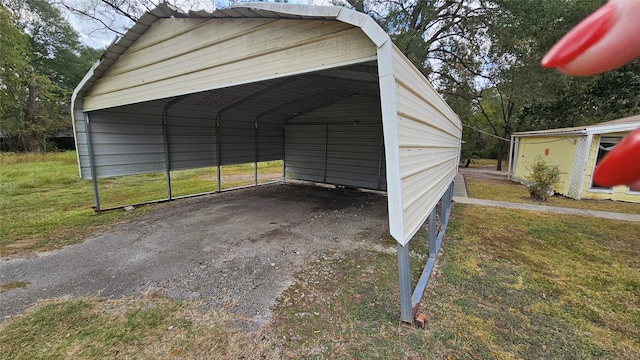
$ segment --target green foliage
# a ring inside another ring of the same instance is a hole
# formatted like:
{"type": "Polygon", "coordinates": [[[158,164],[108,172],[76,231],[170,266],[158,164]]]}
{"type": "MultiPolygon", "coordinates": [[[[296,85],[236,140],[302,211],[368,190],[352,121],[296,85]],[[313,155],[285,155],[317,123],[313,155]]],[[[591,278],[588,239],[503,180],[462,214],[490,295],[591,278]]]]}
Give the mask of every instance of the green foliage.
{"type": "Polygon", "coordinates": [[[554,187],[559,181],[561,173],[557,165],[550,165],[545,162],[541,156],[537,156],[532,164],[527,165],[527,169],[530,173],[525,178],[527,187],[530,193],[532,199],[540,201],[546,201],[549,196],[553,194],[554,187]]]}
{"type": "MultiPolygon", "coordinates": [[[[640,111],[640,62],[636,62],[618,70],[588,78],[572,78],[556,71],[542,68],[539,63],[546,51],[571,28],[603,4],[603,0],[549,0],[529,1],[513,0],[430,2],[392,2],[377,0],[343,0],[349,5],[374,17],[389,34],[399,48],[434,84],[465,123],[500,138],[508,138],[512,132],[596,123],[634,114],[640,111]]],[[[476,156],[504,159],[508,148],[508,143],[466,127],[464,131],[463,158],[476,156]]]]}
{"type": "Polygon", "coordinates": [[[46,1],[34,0],[21,1],[11,0],[0,0],[0,25],[3,35],[0,44],[0,83],[0,131],[6,138],[9,149],[38,151],[47,150],[47,138],[71,130],[70,109],[70,99],[73,89],[82,78],[90,66],[98,57],[99,51],[82,46],[78,39],[78,35],[62,16],[59,10],[46,1]]]}

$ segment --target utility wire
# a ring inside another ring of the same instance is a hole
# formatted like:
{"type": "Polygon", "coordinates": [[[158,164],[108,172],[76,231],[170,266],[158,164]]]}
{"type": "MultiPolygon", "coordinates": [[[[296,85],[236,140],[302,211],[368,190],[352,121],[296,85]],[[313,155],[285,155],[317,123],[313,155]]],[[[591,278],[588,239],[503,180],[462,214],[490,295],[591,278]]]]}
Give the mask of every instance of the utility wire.
{"type": "MultiPolygon", "coordinates": [[[[511,142],[511,140],[506,138],[501,137],[474,127],[464,123],[462,123],[462,125],[471,129],[490,136],[506,142],[511,142]]],[[[571,137],[567,137],[566,136],[553,140],[538,142],[526,142],[526,144],[541,144],[552,143],[570,139],[571,137]]]]}
{"type": "Polygon", "coordinates": [[[464,123],[462,123],[462,125],[474,130],[480,132],[498,139],[504,141],[511,142],[511,140],[496,135],[482,130],[466,124],[464,123]]]}

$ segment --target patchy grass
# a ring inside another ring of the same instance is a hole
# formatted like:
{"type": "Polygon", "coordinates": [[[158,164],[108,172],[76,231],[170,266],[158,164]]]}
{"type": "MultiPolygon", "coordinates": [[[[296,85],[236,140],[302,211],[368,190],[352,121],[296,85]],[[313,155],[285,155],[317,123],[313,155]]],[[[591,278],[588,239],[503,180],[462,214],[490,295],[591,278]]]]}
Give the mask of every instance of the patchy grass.
{"type": "Polygon", "coordinates": [[[0,293],[14,289],[17,289],[26,287],[29,283],[30,282],[24,281],[15,281],[11,282],[0,284],[0,293]]]}
{"type": "MultiPolygon", "coordinates": [[[[297,275],[296,283],[284,293],[275,311],[272,328],[284,355],[291,358],[470,358],[527,358],[634,359],[640,357],[640,320],[638,313],[640,294],[640,252],[637,235],[640,231],[638,224],[568,216],[534,214],[530,212],[456,205],[442,255],[423,302],[423,311],[428,314],[427,331],[398,324],[399,312],[396,257],[394,253],[373,251],[342,255],[328,255],[297,275]]],[[[421,232],[412,242],[412,275],[415,284],[425,258],[425,241],[425,235],[421,232]]],[[[383,246],[394,246],[387,241],[383,246]]]]}
{"type": "Polygon", "coordinates": [[[530,203],[543,205],[574,208],[592,210],[616,212],[634,214],[640,214],[640,204],[606,200],[592,200],[586,199],[580,200],[576,200],[557,195],[548,198],[547,202],[539,202],[531,200],[527,189],[525,185],[520,184],[506,180],[501,182],[495,181],[491,181],[475,180],[467,176],[465,180],[469,197],[492,200],[525,203],[530,203]]]}
{"type": "MultiPolygon", "coordinates": [[[[346,358],[350,359],[391,358],[424,358],[425,344],[421,339],[425,332],[399,323],[399,295],[397,265],[394,240],[387,236],[377,245],[389,251],[364,251],[348,254],[325,254],[314,264],[297,274],[295,284],[285,291],[274,311],[274,317],[271,323],[275,344],[286,358],[346,358]]],[[[426,261],[426,245],[411,252],[414,284],[422,270],[420,266],[426,261]]],[[[425,236],[422,231],[418,236],[423,241],[425,236]]]]}
{"type": "MultiPolygon", "coordinates": [[[[30,153],[22,154],[0,153],[0,256],[24,256],[34,252],[48,251],[79,242],[84,237],[119,222],[127,221],[154,208],[149,206],[140,208],[133,212],[115,211],[93,214],[93,193],[91,181],[79,179],[75,151],[39,154],[30,153]]],[[[102,179],[98,181],[102,208],[167,198],[164,172],[140,175],[102,179]]],[[[172,187],[176,196],[217,190],[216,168],[172,171],[172,187]]],[[[223,189],[253,183],[253,164],[223,166],[223,189]]],[[[281,174],[282,161],[259,163],[259,173],[264,177],[270,174],[281,174]]]]}
{"type": "Polygon", "coordinates": [[[52,250],[79,241],[81,237],[115,223],[127,220],[145,211],[128,212],[113,212],[95,215],[91,207],[92,199],[91,183],[78,178],[75,152],[41,154],[0,154],[0,256],[24,255],[31,252],[52,250]]]}
{"type": "Polygon", "coordinates": [[[640,318],[638,314],[640,294],[640,248],[638,244],[639,224],[569,216],[537,214],[521,211],[456,205],[435,282],[430,284],[424,305],[429,317],[429,326],[423,338],[427,344],[428,353],[443,357],[526,358],[634,359],[640,357],[640,318]]]}
{"type": "MultiPolygon", "coordinates": [[[[0,358],[19,359],[70,358],[319,358],[442,358],[447,359],[522,358],[640,359],[640,247],[638,243],[640,224],[600,219],[546,214],[456,204],[443,250],[422,304],[428,318],[426,330],[399,325],[398,275],[394,240],[385,235],[371,250],[344,254],[322,253],[319,260],[297,274],[294,284],[281,295],[270,324],[253,341],[234,327],[232,315],[202,310],[197,304],[158,298],[111,300],[97,298],[46,300],[25,314],[0,323],[0,358]]],[[[4,254],[24,253],[25,249],[41,250],[63,245],[86,231],[126,220],[133,213],[117,212],[93,215],[87,205],[91,200],[90,182],[76,180],[75,153],[1,157],[0,215],[2,219],[0,250],[4,254]]],[[[426,233],[421,230],[411,242],[412,277],[415,284],[426,258],[426,233]]],[[[211,171],[204,170],[199,175],[210,185],[211,171]]],[[[493,194],[512,191],[490,184],[493,194]]],[[[15,283],[5,285],[13,288],[28,285],[15,283]]]]}
{"type": "MultiPolygon", "coordinates": [[[[426,330],[400,324],[395,242],[386,235],[368,251],[321,254],[319,260],[297,274],[295,281],[280,297],[269,325],[251,341],[234,327],[232,315],[201,310],[197,304],[186,302],[175,303],[163,298],[147,298],[140,300],[73,299],[45,301],[23,316],[16,317],[0,325],[1,357],[16,359],[75,357],[82,358],[259,358],[336,358],[351,359],[390,358],[495,359],[524,358],[640,359],[640,249],[637,242],[640,224],[546,214],[456,204],[450,222],[450,226],[436,270],[428,287],[421,309],[428,315],[426,330]]],[[[417,280],[426,257],[426,234],[421,230],[412,241],[411,254],[413,283],[417,280]]]]}
{"type": "Polygon", "coordinates": [[[79,299],[61,299],[44,301],[24,315],[0,324],[0,359],[37,359],[70,358],[99,359],[108,358],[143,359],[180,358],[202,359],[206,358],[229,359],[243,359],[275,358],[264,343],[253,342],[231,324],[233,317],[220,313],[201,310],[197,304],[188,302],[177,303],[161,298],[110,300],[94,298],[79,299]]]}

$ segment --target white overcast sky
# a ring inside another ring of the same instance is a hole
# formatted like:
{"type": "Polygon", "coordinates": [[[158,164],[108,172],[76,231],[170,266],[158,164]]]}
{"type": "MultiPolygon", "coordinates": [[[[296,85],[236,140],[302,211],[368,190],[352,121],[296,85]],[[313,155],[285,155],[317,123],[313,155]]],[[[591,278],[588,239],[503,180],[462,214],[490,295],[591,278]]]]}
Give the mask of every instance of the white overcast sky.
{"type": "MultiPolygon", "coordinates": [[[[115,33],[105,30],[103,25],[96,21],[92,21],[75,15],[63,9],[62,10],[73,27],[77,30],[80,35],[81,41],[87,45],[96,48],[106,48],[116,37],[115,33]]],[[[223,7],[228,4],[228,0],[176,0],[175,2],[182,10],[200,10],[213,11],[215,6],[219,7],[223,7]]],[[[316,5],[331,5],[331,0],[288,0],[292,3],[300,3],[307,4],[311,2],[316,5]]],[[[120,24],[122,26],[133,25],[123,17],[120,24]]],[[[70,0],[66,2],[73,4],[86,2],[82,0],[70,0]]]]}

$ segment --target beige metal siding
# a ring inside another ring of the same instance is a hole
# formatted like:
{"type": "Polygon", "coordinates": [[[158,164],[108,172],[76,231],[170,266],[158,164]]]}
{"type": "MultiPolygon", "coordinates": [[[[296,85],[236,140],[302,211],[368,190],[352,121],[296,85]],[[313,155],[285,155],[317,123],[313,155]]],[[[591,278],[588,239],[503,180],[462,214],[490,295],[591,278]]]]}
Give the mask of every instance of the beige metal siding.
{"type": "Polygon", "coordinates": [[[404,216],[403,226],[405,239],[410,239],[420,227],[454,178],[457,170],[461,132],[461,123],[457,116],[424,77],[394,45],[394,70],[396,89],[400,175],[402,186],[402,208],[404,216]]]}
{"type": "Polygon", "coordinates": [[[96,82],[84,98],[84,111],[92,110],[168,97],[277,77],[362,61],[376,56],[376,47],[359,28],[336,21],[319,21],[280,19],[218,19],[170,18],[157,20],[96,82]]]}

